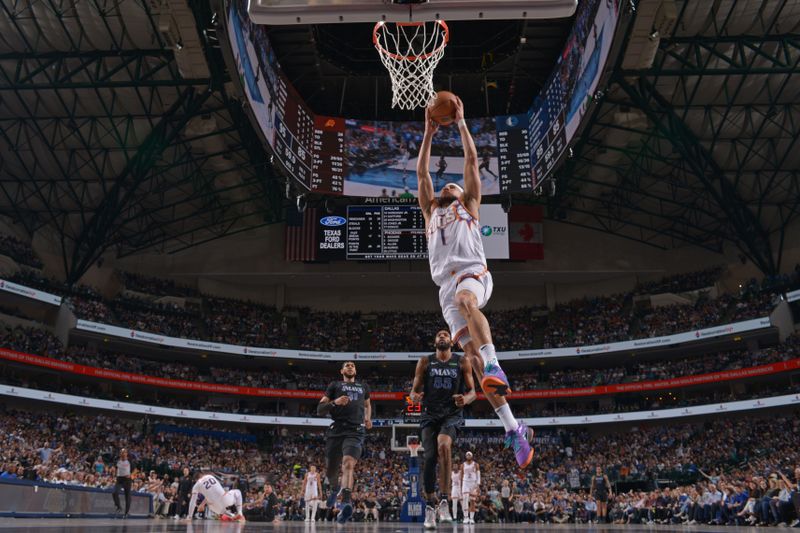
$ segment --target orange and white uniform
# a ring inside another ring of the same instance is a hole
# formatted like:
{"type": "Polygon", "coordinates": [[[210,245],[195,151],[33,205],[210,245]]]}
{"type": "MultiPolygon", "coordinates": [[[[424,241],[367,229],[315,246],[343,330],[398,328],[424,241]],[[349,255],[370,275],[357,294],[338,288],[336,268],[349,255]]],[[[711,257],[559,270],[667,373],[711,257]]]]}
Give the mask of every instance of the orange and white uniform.
{"type": "Polygon", "coordinates": [[[491,297],[493,286],[492,277],[487,268],[479,220],[470,213],[458,199],[446,207],[436,207],[432,209],[426,233],[430,268],[434,283],[440,287],[439,296],[443,315],[450,329],[451,337],[455,343],[466,344],[470,339],[466,320],[461,316],[455,303],[455,294],[466,289],[476,296],[479,308],[483,308],[491,297]]]}

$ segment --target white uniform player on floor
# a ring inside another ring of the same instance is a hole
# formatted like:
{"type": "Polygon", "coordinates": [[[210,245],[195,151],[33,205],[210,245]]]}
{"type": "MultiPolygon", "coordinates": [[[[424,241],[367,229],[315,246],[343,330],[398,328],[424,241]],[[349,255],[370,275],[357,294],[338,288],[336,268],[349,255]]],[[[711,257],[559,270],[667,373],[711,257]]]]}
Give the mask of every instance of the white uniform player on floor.
{"type": "Polygon", "coordinates": [[[426,108],[425,130],[417,166],[419,202],[425,221],[430,268],[433,280],[439,288],[439,297],[443,315],[449,327],[453,344],[462,346],[480,383],[485,396],[502,422],[506,432],[506,447],[512,447],[519,466],[525,469],[530,463],[534,454],[530,441],[534,433],[515,418],[504,396],[511,391],[508,380],[497,359],[488,321],[481,310],[488,302],[492,293],[493,283],[485,258],[478,214],[481,202],[481,188],[477,150],[464,117],[463,103],[457,98],[455,106],[455,120],[461,136],[464,152],[464,187],[451,183],[446,184],[436,198],[430,171],[431,142],[439,126],[431,118],[429,108],[426,108]]]}
{"type": "Polygon", "coordinates": [[[186,520],[191,522],[197,505],[198,495],[202,495],[206,506],[224,521],[245,521],[242,511],[243,503],[241,492],[237,489],[227,490],[215,476],[210,474],[205,474],[200,477],[193,487],[186,520]]]}
{"type": "Polygon", "coordinates": [[[305,504],[305,522],[315,521],[320,502],[320,496],[322,492],[320,476],[315,466],[311,465],[304,477],[303,483],[304,491],[303,497],[305,504]]]}
{"type": "Polygon", "coordinates": [[[465,457],[466,461],[463,463],[461,471],[462,479],[461,496],[462,494],[462,507],[464,511],[464,524],[475,524],[474,518],[476,510],[476,504],[478,500],[480,489],[480,469],[478,463],[474,461],[472,452],[466,452],[465,457]]]}
{"type": "MultiPolygon", "coordinates": [[[[461,472],[458,464],[454,464],[451,476],[451,486],[452,516],[453,520],[456,520],[458,515],[458,506],[462,496],[461,494],[462,486],[461,472]]],[[[464,516],[466,519],[466,509],[464,509],[464,516]]]]}

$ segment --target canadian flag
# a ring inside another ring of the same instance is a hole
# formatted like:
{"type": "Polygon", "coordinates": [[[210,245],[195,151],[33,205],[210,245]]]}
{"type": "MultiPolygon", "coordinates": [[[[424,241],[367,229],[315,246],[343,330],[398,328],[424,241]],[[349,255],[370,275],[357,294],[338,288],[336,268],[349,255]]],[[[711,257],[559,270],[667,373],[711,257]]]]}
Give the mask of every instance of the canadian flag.
{"type": "Polygon", "coordinates": [[[542,216],[542,206],[522,206],[512,205],[509,215],[509,255],[511,260],[544,260],[544,253],[542,216]]]}

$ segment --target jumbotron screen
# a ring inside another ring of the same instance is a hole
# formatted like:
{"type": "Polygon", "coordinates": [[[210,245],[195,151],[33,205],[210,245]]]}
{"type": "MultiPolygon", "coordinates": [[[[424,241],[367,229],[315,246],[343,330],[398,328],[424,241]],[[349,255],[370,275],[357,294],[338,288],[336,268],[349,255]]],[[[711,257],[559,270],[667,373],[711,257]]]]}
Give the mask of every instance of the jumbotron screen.
{"type": "MultiPolygon", "coordinates": [[[[228,35],[242,84],[259,129],[285,171],[309,190],[325,194],[364,197],[384,197],[417,196],[416,160],[424,129],[422,122],[394,122],[364,121],[315,115],[294,89],[277,62],[264,26],[253,24],[249,19],[245,0],[231,0],[228,11],[228,35]]],[[[533,104],[526,114],[466,119],[479,153],[483,195],[531,191],[550,175],[569,146],[598,86],[611,46],[618,18],[619,3],[606,0],[592,0],[580,3],[572,30],[552,74],[539,95],[531,95],[533,104]]],[[[436,188],[448,182],[462,183],[464,162],[458,127],[443,127],[435,136],[431,152],[430,171],[436,188]]]]}

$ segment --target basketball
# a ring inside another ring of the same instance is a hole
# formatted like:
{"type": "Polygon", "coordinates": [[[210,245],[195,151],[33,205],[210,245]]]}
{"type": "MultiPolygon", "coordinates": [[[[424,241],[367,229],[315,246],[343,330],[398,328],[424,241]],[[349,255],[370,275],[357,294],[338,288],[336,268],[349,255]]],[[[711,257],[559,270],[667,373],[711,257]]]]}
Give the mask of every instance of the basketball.
{"type": "Polygon", "coordinates": [[[445,126],[451,124],[455,119],[456,102],[457,98],[454,93],[447,91],[438,91],[434,100],[429,106],[430,117],[439,124],[445,126]]]}

